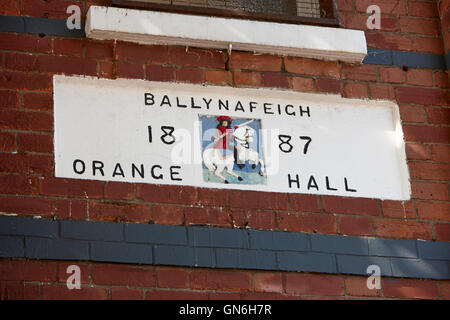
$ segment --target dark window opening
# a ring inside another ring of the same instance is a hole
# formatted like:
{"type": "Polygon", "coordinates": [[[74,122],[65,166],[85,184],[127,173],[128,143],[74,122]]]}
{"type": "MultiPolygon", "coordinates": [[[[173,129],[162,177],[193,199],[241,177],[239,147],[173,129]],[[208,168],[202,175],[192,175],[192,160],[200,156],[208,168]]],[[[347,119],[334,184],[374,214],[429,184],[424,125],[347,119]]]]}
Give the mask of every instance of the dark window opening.
{"type": "Polygon", "coordinates": [[[298,24],[305,24],[329,26],[339,27],[339,20],[335,3],[335,0],[226,0],[112,0],[112,5],[116,7],[130,8],[134,9],[162,11],[223,17],[236,18],[298,24]]]}

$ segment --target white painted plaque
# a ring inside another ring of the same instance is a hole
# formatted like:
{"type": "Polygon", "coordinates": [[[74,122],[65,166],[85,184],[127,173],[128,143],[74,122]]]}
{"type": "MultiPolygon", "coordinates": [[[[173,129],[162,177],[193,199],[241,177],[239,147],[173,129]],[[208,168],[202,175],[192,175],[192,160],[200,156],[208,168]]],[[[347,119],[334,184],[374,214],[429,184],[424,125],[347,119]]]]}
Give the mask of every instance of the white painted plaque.
{"type": "Polygon", "coordinates": [[[398,106],[392,102],[346,99],[337,95],[311,94],[269,89],[249,89],[120,79],[114,80],[80,77],[54,76],[55,146],[55,176],[68,178],[220,188],[277,192],[319,194],[401,200],[410,199],[410,187],[398,106]]]}

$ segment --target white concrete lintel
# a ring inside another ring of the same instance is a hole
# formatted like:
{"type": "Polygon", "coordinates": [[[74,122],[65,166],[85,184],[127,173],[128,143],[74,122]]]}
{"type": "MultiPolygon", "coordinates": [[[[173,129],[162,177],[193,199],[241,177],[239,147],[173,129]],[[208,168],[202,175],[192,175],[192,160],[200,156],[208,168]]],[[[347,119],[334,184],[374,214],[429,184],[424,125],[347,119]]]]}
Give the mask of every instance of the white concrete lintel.
{"type": "Polygon", "coordinates": [[[363,31],[346,29],[246,20],[192,15],[97,6],[91,6],[87,14],[86,33],[88,38],[103,40],[119,40],[147,44],[180,45],[194,47],[222,49],[228,49],[231,43],[233,50],[239,50],[278,55],[295,56],[327,60],[334,60],[360,64],[367,54],[366,39],[363,31]]]}

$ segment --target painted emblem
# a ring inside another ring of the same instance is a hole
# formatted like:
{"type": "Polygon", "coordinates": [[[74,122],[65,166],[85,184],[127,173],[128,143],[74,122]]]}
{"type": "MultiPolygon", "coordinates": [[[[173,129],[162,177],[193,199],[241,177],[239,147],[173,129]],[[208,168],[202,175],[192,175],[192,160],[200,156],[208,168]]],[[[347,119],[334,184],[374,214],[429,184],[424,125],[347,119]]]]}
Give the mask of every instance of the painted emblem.
{"type": "Polygon", "coordinates": [[[260,133],[261,125],[260,120],[256,119],[240,118],[232,118],[228,116],[220,115],[222,116],[199,116],[201,125],[202,149],[203,171],[203,179],[208,182],[240,184],[266,184],[266,173],[263,149],[260,133]]]}

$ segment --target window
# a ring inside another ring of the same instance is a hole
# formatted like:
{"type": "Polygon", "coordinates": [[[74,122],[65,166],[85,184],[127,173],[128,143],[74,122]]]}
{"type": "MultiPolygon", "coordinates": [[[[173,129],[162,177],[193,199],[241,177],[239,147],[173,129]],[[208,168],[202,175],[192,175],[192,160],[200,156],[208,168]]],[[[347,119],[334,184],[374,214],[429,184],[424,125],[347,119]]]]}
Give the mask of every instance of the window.
{"type": "Polygon", "coordinates": [[[251,1],[247,0],[112,0],[112,5],[117,7],[175,12],[193,14],[237,18],[299,24],[307,24],[329,26],[339,26],[339,21],[333,0],[255,0],[251,1]]]}
{"type": "Polygon", "coordinates": [[[296,0],[297,17],[298,16],[302,16],[316,18],[320,18],[320,5],[319,0],[296,0]]]}

